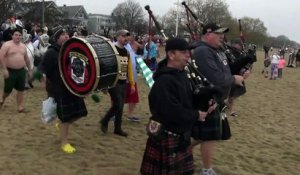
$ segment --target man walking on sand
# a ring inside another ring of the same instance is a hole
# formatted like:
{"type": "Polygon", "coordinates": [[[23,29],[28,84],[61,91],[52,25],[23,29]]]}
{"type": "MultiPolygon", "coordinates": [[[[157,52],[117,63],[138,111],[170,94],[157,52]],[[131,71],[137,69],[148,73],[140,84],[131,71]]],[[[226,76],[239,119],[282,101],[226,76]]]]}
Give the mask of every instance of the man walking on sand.
{"type": "Polygon", "coordinates": [[[1,48],[0,53],[0,61],[2,68],[4,79],[4,89],[2,97],[0,100],[0,108],[4,105],[5,99],[9,96],[13,89],[17,89],[17,108],[18,112],[24,112],[24,99],[23,99],[25,87],[25,80],[26,74],[25,65],[28,69],[28,73],[31,78],[32,74],[32,70],[30,66],[30,62],[27,54],[26,47],[21,41],[22,37],[22,33],[19,29],[14,29],[12,33],[12,40],[5,42],[1,48]]]}

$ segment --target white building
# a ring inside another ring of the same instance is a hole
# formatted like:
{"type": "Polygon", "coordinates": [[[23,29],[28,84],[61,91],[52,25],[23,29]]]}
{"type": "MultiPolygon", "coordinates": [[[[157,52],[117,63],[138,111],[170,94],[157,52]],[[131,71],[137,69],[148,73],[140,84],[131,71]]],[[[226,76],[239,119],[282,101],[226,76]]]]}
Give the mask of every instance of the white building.
{"type": "Polygon", "coordinates": [[[115,22],[113,22],[112,18],[110,15],[98,14],[88,14],[88,23],[87,28],[89,32],[92,32],[100,35],[104,35],[106,36],[107,34],[110,35],[115,32],[115,22]],[[107,33],[108,32],[110,33],[107,33]]]}

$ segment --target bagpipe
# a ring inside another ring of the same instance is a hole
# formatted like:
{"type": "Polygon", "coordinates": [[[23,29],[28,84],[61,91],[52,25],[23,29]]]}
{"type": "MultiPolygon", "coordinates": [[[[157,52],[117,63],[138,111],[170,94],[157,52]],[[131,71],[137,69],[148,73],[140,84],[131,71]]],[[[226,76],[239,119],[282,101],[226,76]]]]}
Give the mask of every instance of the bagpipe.
{"type": "Polygon", "coordinates": [[[188,6],[184,0],[181,4],[185,7],[186,13],[187,21],[186,25],[191,35],[192,40],[195,41],[199,39],[199,37],[197,33],[199,33],[199,31],[198,30],[203,27],[203,22],[199,20],[199,19],[196,15],[188,6]],[[190,19],[190,14],[193,17],[196,22],[196,25],[199,25],[197,26],[193,25],[193,24],[190,19]]]}
{"type": "Polygon", "coordinates": [[[250,44],[247,51],[245,44],[245,38],[243,32],[241,21],[239,18],[238,23],[239,23],[240,39],[240,43],[241,49],[236,48],[231,45],[230,45],[225,41],[222,46],[221,48],[224,52],[226,55],[228,59],[230,68],[233,75],[243,75],[246,71],[251,69],[253,64],[253,63],[257,61],[256,54],[256,45],[254,44],[250,44]]]}
{"type": "MultiPolygon", "coordinates": [[[[220,90],[210,82],[208,81],[206,77],[199,72],[198,67],[196,64],[195,60],[191,58],[191,59],[188,63],[188,64],[185,68],[186,73],[191,85],[193,93],[193,99],[196,109],[199,109],[206,112],[209,107],[209,103],[208,102],[212,99],[219,104],[221,104],[220,100],[222,95],[221,90],[220,90]]],[[[148,5],[144,8],[148,11],[150,18],[149,16],[149,20],[151,17],[157,29],[157,30],[161,32],[161,34],[164,38],[166,40],[168,39],[164,33],[163,30],[153,15],[153,12],[151,11],[149,6],[148,5]]]]}
{"type": "Polygon", "coordinates": [[[193,98],[194,104],[196,109],[200,109],[202,111],[206,111],[209,107],[209,103],[208,103],[211,99],[214,100],[213,103],[217,102],[216,103],[224,105],[224,101],[221,101],[222,94],[221,90],[208,80],[204,75],[199,72],[198,67],[194,59],[191,59],[191,62],[188,62],[188,64],[185,68],[188,77],[193,91],[193,98]]]}
{"type": "MultiPolygon", "coordinates": [[[[200,72],[196,63],[195,59],[191,57],[191,61],[188,64],[185,69],[186,71],[192,87],[194,96],[195,107],[203,111],[207,111],[209,107],[208,101],[213,100],[214,102],[212,103],[218,103],[221,107],[225,106],[224,102],[221,100],[222,96],[222,94],[221,89],[220,89],[212,83],[202,74],[200,72]]],[[[203,28],[203,22],[199,20],[195,13],[189,8],[187,4],[183,0],[182,4],[185,8],[187,17],[187,27],[191,35],[193,41],[197,41],[200,37],[197,35],[199,28],[203,28]],[[196,22],[196,26],[191,24],[190,15],[193,17],[196,22]],[[193,31],[193,27],[195,28],[193,31]]],[[[197,47],[197,44],[198,43],[194,42],[190,44],[190,49],[193,49],[197,47]]]]}

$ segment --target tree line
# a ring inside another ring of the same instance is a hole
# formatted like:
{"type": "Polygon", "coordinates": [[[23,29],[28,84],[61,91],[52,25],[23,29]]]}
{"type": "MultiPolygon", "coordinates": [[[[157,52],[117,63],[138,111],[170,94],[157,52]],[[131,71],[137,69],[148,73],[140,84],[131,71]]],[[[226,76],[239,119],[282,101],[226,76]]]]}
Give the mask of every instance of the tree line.
{"type": "MultiPolygon", "coordinates": [[[[239,28],[238,19],[232,16],[228,8],[228,5],[225,0],[188,0],[186,3],[190,9],[198,18],[198,20],[205,24],[205,23],[213,21],[221,25],[229,27],[230,31],[226,36],[228,40],[239,38],[240,33],[239,28]]],[[[111,15],[116,24],[116,29],[125,28],[137,34],[143,34],[147,33],[148,19],[147,11],[140,5],[138,1],[128,0],[118,4],[113,10],[111,15]]],[[[277,36],[278,37],[271,36],[267,33],[267,29],[263,22],[258,18],[244,17],[240,19],[242,24],[243,32],[246,42],[255,44],[260,47],[265,45],[277,48],[288,47],[292,47],[299,48],[299,43],[291,40],[287,37],[283,35],[277,36]]],[[[158,22],[159,21],[167,36],[175,36],[176,29],[177,7],[171,7],[166,14],[159,16],[155,14],[155,9],[152,10],[158,22]]],[[[178,16],[178,36],[183,36],[189,33],[189,30],[187,26],[187,14],[183,5],[179,7],[178,16]]],[[[190,23],[193,25],[197,25],[195,21],[190,14],[190,23]]],[[[160,34],[154,26],[153,33],[160,34]]],[[[199,26],[194,32],[200,33],[199,26]]]]}

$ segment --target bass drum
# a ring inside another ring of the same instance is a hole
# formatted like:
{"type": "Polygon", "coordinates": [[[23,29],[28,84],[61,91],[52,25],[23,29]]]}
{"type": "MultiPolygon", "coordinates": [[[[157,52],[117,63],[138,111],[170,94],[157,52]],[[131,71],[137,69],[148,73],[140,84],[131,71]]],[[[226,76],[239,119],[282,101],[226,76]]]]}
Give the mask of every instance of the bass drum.
{"type": "Polygon", "coordinates": [[[63,82],[70,92],[77,96],[83,97],[89,94],[94,91],[98,91],[102,89],[108,89],[114,87],[117,82],[119,74],[120,66],[118,56],[118,52],[114,46],[109,39],[97,35],[93,35],[86,38],[72,38],[65,42],[62,47],[60,52],[59,67],[60,72],[63,82]]]}

